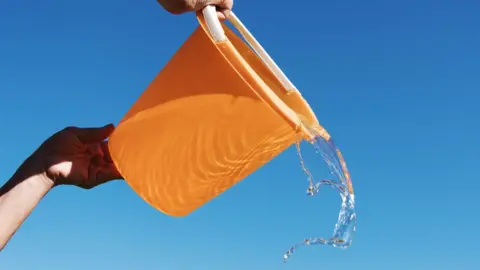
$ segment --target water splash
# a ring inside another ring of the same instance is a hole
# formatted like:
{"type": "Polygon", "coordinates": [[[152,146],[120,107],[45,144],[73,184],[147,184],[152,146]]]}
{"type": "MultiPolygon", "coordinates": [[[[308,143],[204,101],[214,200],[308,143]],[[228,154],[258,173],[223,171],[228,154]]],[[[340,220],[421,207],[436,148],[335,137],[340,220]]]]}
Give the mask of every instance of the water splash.
{"type": "Polygon", "coordinates": [[[296,145],[298,156],[299,156],[302,168],[308,179],[309,185],[306,192],[308,196],[313,196],[317,194],[321,187],[329,187],[338,191],[342,200],[341,207],[338,219],[334,229],[333,236],[327,239],[320,237],[314,237],[308,238],[290,248],[284,255],[283,262],[285,263],[300,246],[311,245],[328,245],[339,248],[347,248],[351,245],[355,231],[356,223],[356,216],[354,204],[354,195],[353,188],[348,170],[342,154],[336,146],[330,137],[327,141],[321,136],[316,136],[312,143],[317,154],[320,154],[329,167],[331,174],[337,178],[336,180],[324,180],[316,181],[305,165],[300,148],[300,140],[296,145]]]}

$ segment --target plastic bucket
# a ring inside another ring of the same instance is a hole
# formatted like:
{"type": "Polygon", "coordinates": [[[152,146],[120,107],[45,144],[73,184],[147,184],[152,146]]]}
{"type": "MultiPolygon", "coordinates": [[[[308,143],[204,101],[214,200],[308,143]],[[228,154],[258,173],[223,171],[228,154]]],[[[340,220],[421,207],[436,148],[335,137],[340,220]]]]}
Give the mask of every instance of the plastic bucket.
{"type": "Polygon", "coordinates": [[[319,124],[309,106],[292,84],[233,13],[229,20],[245,38],[245,42],[224,24],[217,20],[214,7],[208,7],[196,14],[200,25],[186,41],[124,116],[108,141],[113,161],[126,181],[144,200],[157,209],[171,216],[184,216],[203,205],[265,164],[298,140],[313,138],[314,134],[328,137],[327,133],[319,124]]]}

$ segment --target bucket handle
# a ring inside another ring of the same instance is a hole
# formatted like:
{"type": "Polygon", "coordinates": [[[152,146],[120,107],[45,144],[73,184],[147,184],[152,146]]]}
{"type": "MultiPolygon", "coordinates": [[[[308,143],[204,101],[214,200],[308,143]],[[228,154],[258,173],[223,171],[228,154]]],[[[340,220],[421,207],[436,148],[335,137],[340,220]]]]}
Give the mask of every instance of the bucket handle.
{"type": "MultiPolygon", "coordinates": [[[[291,93],[297,91],[295,86],[283,72],[260,44],[245,26],[233,12],[230,12],[229,21],[240,33],[253,50],[273,73],[288,93],[291,93]]],[[[225,33],[216,12],[216,6],[210,5],[201,10],[205,19],[206,25],[213,39],[217,42],[227,41],[225,33]]]]}

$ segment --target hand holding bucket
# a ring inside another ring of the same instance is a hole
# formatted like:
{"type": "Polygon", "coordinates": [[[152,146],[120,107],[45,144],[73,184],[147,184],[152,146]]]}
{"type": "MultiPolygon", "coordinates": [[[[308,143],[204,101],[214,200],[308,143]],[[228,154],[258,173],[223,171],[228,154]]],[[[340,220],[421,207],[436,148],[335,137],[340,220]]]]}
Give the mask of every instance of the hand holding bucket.
{"type": "Polygon", "coordinates": [[[233,7],[233,0],[157,0],[158,3],[166,10],[171,13],[176,14],[183,14],[181,13],[196,11],[201,10],[205,7],[210,5],[215,6],[216,10],[217,17],[221,19],[226,19],[231,11],[233,7]]]}
{"type": "Polygon", "coordinates": [[[203,205],[265,164],[297,141],[303,139],[310,140],[316,135],[324,136],[328,141],[329,135],[319,124],[313,112],[297,90],[232,11],[228,19],[244,38],[247,44],[222,22],[218,20],[215,7],[209,6],[196,14],[200,25],[174,55],[124,116],[109,140],[109,146],[113,161],[126,181],[141,197],[158,210],[173,216],[184,216],[203,205]]]}

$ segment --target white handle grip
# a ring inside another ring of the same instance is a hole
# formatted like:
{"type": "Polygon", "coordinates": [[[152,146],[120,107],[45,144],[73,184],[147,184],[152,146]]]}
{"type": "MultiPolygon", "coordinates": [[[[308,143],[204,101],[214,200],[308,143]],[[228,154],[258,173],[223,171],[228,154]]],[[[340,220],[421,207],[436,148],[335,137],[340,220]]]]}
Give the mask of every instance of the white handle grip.
{"type": "Polygon", "coordinates": [[[208,5],[210,6],[205,7],[202,11],[207,27],[213,39],[217,42],[225,41],[227,39],[225,35],[225,33],[219,19],[218,18],[216,12],[216,7],[212,5],[208,5]]]}
{"type": "MultiPolygon", "coordinates": [[[[288,92],[297,91],[293,84],[278,66],[265,50],[244,25],[232,11],[229,16],[229,20],[232,24],[240,33],[253,50],[262,60],[267,66],[274,74],[288,92]]],[[[221,24],[217,16],[215,6],[206,6],[202,11],[207,27],[213,39],[217,42],[221,42],[227,40],[225,33],[221,24]]]]}

